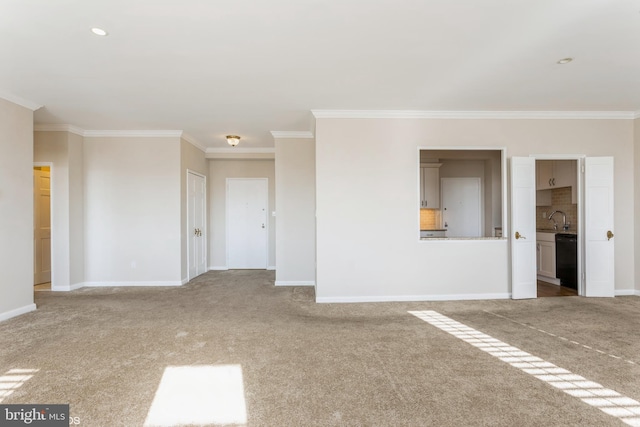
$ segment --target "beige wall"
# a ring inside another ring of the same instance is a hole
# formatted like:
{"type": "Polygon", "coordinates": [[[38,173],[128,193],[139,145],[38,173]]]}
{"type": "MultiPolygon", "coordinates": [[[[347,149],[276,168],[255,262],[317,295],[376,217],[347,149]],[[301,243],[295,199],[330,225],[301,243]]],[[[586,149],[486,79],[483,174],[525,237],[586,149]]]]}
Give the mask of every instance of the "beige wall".
{"type": "MultiPolygon", "coordinates": [[[[208,173],[208,163],[204,152],[187,141],[181,138],[180,143],[180,194],[181,216],[181,223],[180,227],[181,233],[181,273],[182,281],[185,282],[188,277],[188,251],[187,247],[188,243],[187,216],[187,199],[188,195],[187,186],[187,171],[192,171],[207,177],[208,173]]],[[[205,199],[205,204],[208,210],[208,204],[205,199]]],[[[208,182],[208,177],[204,179],[208,182]]],[[[207,198],[208,194],[204,196],[207,198]]]]}
{"type": "Polygon", "coordinates": [[[628,183],[634,180],[633,141],[633,122],[626,120],[492,120],[384,119],[317,119],[316,124],[317,257],[317,296],[319,301],[393,300],[508,297],[510,292],[508,240],[474,241],[418,241],[416,234],[419,218],[415,206],[419,189],[418,147],[469,146],[506,148],[508,157],[535,154],[582,154],[590,156],[613,156],[615,163],[615,228],[627,230],[616,235],[615,249],[616,265],[615,273],[616,291],[624,292],[634,288],[634,193],[628,183]],[[359,216],[362,211],[369,212],[364,220],[359,216]]]}
{"type": "Polygon", "coordinates": [[[0,98],[0,273],[0,321],[35,309],[33,294],[34,277],[33,272],[33,111],[0,98]]]}
{"type": "Polygon", "coordinates": [[[269,235],[268,239],[269,249],[268,264],[269,268],[275,268],[276,259],[275,246],[275,219],[270,213],[275,210],[275,168],[273,160],[237,160],[215,159],[209,161],[209,181],[208,185],[209,199],[208,205],[209,225],[209,269],[226,269],[226,178],[268,178],[269,201],[268,218],[269,235]]]}
{"type": "Polygon", "coordinates": [[[635,275],[635,283],[636,295],[640,296],[640,119],[636,119],[634,122],[634,162],[635,178],[633,182],[634,184],[634,192],[635,224],[634,241],[636,242],[635,261],[636,268],[635,275]]]}
{"type": "Polygon", "coordinates": [[[88,285],[181,285],[181,258],[180,153],[180,138],[161,138],[149,137],[131,138],[85,137],[84,152],[85,218],[85,280],[88,285]]]}
{"type": "Polygon", "coordinates": [[[59,131],[36,131],[34,135],[34,162],[52,163],[51,177],[52,193],[51,205],[52,213],[52,290],[69,290],[82,286],[84,279],[84,213],[83,138],[75,134],[59,131]]]}
{"type": "Polygon", "coordinates": [[[276,285],[315,285],[315,143],[313,139],[275,139],[276,157],[275,161],[276,211],[276,285]]]}

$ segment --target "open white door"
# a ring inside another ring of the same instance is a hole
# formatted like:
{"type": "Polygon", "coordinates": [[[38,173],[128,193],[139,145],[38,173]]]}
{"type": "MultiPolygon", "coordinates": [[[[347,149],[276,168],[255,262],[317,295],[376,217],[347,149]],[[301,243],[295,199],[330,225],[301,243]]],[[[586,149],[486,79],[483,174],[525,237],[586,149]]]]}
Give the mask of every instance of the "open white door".
{"type": "Polygon", "coordinates": [[[512,227],[510,233],[511,254],[512,298],[516,299],[537,298],[536,254],[535,189],[535,158],[529,157],[511,157],[511,221],[512,227]]]}
{"type": "Polygon", "coordinates": [[[585,163],[585,297],[613,297],[615,293],[614,268],[614,247],[613,232],[614,218],[613,157],[586,157],[585,163]]]}

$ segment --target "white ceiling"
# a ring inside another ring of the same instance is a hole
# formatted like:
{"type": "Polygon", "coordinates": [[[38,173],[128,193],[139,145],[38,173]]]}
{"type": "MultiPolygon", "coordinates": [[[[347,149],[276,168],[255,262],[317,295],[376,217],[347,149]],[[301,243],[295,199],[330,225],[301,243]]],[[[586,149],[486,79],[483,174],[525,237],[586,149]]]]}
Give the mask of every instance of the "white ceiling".
{"type": "Polygon", "coordinates": [[[37,124],[68,124],[89,130],[183,130],[205,147],[225,147],[224,135],[231,133],[242,136],[241,147],[273,147],[270,131],[310,131],[312,110],[524,111],[640,111],[640,0],[245,0],[0,0],[0,94],[44,106],[34,113],[37,124]],[[97,37],[89,31],[94,26],[108,30],[108,37],[97,37]],[[576,60],[563,66],[555,62],[566,56],[576,60]]]}

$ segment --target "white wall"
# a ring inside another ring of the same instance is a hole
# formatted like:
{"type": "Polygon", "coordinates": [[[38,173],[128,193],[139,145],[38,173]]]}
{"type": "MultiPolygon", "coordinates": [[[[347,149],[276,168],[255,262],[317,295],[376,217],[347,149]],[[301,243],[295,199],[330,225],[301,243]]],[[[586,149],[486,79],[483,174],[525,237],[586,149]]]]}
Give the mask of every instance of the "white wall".
{"type": "Polygon", "coordinates": [[[83,138],[78,135],[61,131],[35,131],[34,136],[34,162],[41,162],[52,163],[51,177],[52,245],[52,290],[69,290],[82,286],[84,279],[84,213],[83,138]]]}
{"type": "Polygon", "coordinates": [[[85,215],[85,281],[90,285],[181,285],[181,272],[180,139],[172,137],[161,138],[151,137],[129,138],[85,137],[84,151],[85,215]]]}
{"type": "Polygon", "coordinates": [[[33,296],[33,158],[33,111],[0,98],[0,277],[0,321],[34,310],[35,306],[33,296]]]}
{"type": "Polygon", "coordinates": [[[508,240],[472,241],[419,241],[417,237],[418,217],[415,207],[418,191],[418,147],[467,146],[506,147],[508,156],[526,156],[530,154],[583,154],[591,156],[613,156],[615,160],[615,225],[626,232],[616,234],[616,291],[634,289],[634,193],[628,184],[634,180],[633,143],[633,122],[628,120],[509,120],[363,119],[321,119],[316,120],[317,260],[317,297],[319,301],[382,300],[508,297],[510,292],[508,240]]]}
{"type": "Polygon", "coordinates": [[[275,139],[276,158],[275,163],[276,201],[276,285],[315,285],[315,143],[313,139],[275,139]]]}
{"type": "MultiPolygon", "coordinates": [[[[187,171],[196,172],[207,177],[208,173],[208,163],[204,152],[187,141],[181,138],[180,143],[180,153],[181,166],[180,175],[180,195],[181,217],[181,223],[180,227],[181,233],[181,275],[183,283],[188,277],[188,246],[187,215],[187,200],[188,196],[187,187],[187,171]]],[[[205,199],[205,204],[208,210],[208,204],[205,199]]],[[[208,198],[208,194],[204,196],[208,198]]]]}
{"type": "Polygon", "coordinates": [[[268,223],[269,231],[268,240],[269,250],[268,264],[269,268],[275,268],[276,259],[275,246],[275,218],[271,216],[271,212],[275,210],[275,168],[273,160],[238,160],[214,159],[209,161],[209,181],[208,185],[209,199],[208,211],[209,219],[209,269],[226,269],[226,178],[267,178],[269,195],[269,219],[268,223]]]}

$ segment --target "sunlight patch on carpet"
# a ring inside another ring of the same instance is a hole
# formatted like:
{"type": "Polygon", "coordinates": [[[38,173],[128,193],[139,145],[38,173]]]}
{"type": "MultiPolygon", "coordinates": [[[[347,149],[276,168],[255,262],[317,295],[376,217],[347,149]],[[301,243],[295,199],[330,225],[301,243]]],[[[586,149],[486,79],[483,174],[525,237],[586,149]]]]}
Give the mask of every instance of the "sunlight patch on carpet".
{"type": "Polygon", "coordinates": [[[640,402],[624,396],[619,393],[555,365],[456,321],[435,311],[409,311],[409,313],[442,330],[503,361],[540,380],[545,382],[569,395],[580,399],[584,402],[599,409],[603,412],[619,419],[628,425],[640,427],[640,402]]]}
{"type": "Polygon", "coordinates": [[[0,404],[7,397],[20,387],[27,381],[33,377],[33,375],[39,371],[38,369],[12,369],[0,376],[0,404]]]}
{"type": "Polygon", "coordinates": [[[242,425],[247,423],[247,416],[243,382],[242,369],[240,365],[205,365],[203,366],[175,366],[166,368],[157,390],[152,404],[144,424],[145,427],[183,426],[190,425],[242,425]]]}

